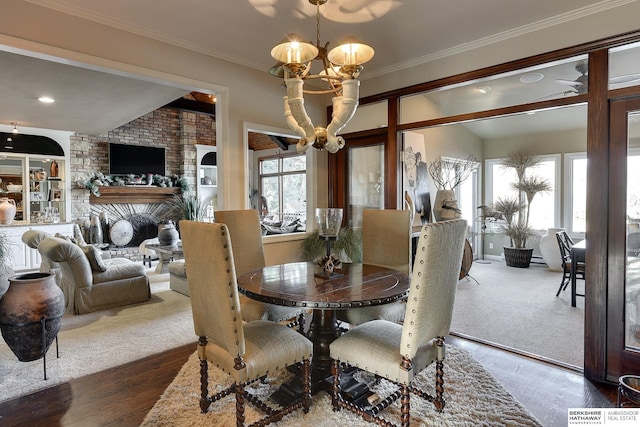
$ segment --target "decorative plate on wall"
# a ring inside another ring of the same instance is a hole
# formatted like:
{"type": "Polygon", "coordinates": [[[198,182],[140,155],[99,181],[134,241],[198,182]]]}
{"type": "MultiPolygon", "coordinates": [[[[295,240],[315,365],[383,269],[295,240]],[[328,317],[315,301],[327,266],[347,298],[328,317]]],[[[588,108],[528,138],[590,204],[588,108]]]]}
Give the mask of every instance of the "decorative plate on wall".
{"type": "Polygon", "coordinates": [[[126,220],[122,219],[117,221],[111,226],[110,233],[110,238],[113,243],[118,246],[126,246],[133,238],[133,227],[131,223],[126,220]]]}

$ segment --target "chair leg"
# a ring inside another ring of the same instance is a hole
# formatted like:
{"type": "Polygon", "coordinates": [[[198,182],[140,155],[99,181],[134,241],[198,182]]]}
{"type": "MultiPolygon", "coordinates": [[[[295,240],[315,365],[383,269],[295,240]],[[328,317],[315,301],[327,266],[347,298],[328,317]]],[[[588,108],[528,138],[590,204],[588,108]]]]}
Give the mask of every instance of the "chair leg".
{"type": "Polygon", "coordinates": [[[409,427],[410,423],[410,395],[409,386],[403,384],[401,387],[401,395],[400,399],[401,407],[401,416],[400,414],[401,422],[401,427],[409,427]]]}
{"type": "Polygon", "coordinates": [[[298,318],[298,332],[299,332],[303,335],[305,335],[304,329],[305,325],[305,313],[301,313],[298,318]]]}
{"type": "Polygon", "coordinates": [[[240,427],[244,426],[245,416],[244,412],[245,397],[245,393],[244,384],[236,384],[235,390],[236,398],[236,426],[240,427]]]}
{"type": "Polygon", "coordinates": [[[210,405],[208,394],[208,364],[206,360],[200,360],[200,369],[201,389],[200,408],[202,413],[206,413],[210,405]]]}
{"type": "Polygon", "coordinates": [[[340,410],[339,399],[339,395],[341,391],[340,382],[341,371],[340,364],[338,360],[333,360],[332,365],[333,384],[332,403],[332,408],[334,412],[338,411],[340,410]]]}
{"type": "Polygon", "coordinates": [[[309,359],[304,359],[303,364],[303,369],[302,371],[304,380],[303,381],[303,411],[305,414],[308,413],[310,408],[312,399],[311,394],[311,367],[309,359]]]}
{"type": "Polygon", "coordinates": [[[558,297],[561,292],[562,291],[566,289],[568,285],[570,280],[566,277],[564,273],[563,272],[563,277],[559,288],[556,294],[556,297],[558,297]]]}
{"type": "Polygon", "coordinates": [[[443,364],[444,352],[444,339],[440,337],[437,342],[437,346],[442,348],[438,350],[439,355],[442,354],[442,357],[437,357],[436,364],[436,387],[435,385],[436,392],[434,404],[438,412],[442,412],[445,405],[444,394],[443,364]]]}

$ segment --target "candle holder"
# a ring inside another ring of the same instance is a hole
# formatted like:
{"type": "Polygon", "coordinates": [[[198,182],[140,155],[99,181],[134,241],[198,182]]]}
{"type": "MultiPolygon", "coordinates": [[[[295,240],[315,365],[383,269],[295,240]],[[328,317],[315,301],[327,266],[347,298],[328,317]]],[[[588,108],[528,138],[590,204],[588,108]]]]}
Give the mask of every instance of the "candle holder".
{"type": "Polygon", "coordinates": [[[327,278],[332,278],[342,276],[342,273],[335,272],[335,269],[341,269],[341,263],[339,258],[331,253],[331,244],[337,240],[342,221],[343,210],[339,208],[316,208],[316,218],[319,228],[319,238],[326,242],[326,256],[317,262],[319,270],[314,274],[318,277],[327,278]]]}

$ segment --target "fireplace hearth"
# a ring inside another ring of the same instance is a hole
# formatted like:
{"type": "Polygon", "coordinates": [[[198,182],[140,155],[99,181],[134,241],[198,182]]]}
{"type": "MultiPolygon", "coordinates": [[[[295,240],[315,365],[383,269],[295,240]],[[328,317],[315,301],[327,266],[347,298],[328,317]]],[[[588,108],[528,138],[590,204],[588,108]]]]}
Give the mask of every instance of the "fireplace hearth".
{"type": "Polygon", "coordinates": [[[125,247],[137,248],[144,240],[157,237],[158,233],[158,225],[161,221],[170,220],[177,221],[178,216],[175,208],[168,203],[112,203],[96,205],[91,204],[91,215],[106,215],[109,226],[103,236],[104,243],[108,243],[111,247],[118,247],[112,240],[109,234],[110,225],[111,226],[120,220],[125,220],[129,222],[133,229],[133,238],[125,247]]]}

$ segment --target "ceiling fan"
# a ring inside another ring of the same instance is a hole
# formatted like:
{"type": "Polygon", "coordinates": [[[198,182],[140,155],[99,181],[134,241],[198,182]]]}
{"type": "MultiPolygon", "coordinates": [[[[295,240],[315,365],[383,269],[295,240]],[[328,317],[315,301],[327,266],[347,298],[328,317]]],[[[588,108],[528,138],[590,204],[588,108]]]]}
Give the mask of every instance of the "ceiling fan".
{"type": "MultiPolygon", "coordinates": [[[[556,79],[555,82],[559,84],[568,86],[571,88],[566,91],[555,94],[549,96],[576,94],[580,95],[586,93],[588,88],[588,66],[585,61],[581,61],[576,64],[575,69],[580,75],[579,77],[574,80],[560,79],[556,79]]],[[[632,73],[609,78],[609,84],[619,84],[628,83],[640,80],[640,73],[632,73]]]]}

